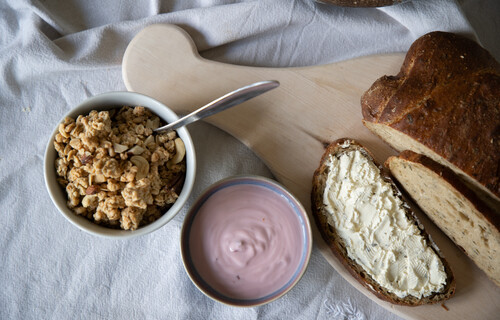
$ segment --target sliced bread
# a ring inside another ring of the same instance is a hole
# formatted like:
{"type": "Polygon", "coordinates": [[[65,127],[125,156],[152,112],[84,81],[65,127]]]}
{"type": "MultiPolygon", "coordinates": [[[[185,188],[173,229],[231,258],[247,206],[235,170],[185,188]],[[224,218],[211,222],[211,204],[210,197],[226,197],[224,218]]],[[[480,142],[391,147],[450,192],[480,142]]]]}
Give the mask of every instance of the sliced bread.
{"type": "Polygon", "coordinates": [[[340,139],[328,145],[313,178],[312,201],[313,216],[323,238],[334,254],[355,278],[378,297],[395,304],[412,306],[440,302],[451,297],[455,290],[455,280],[450,267],[402,197],[400,192],[387,174],[374,160],[371,153],[353,139],[340,139]]]}
{"type": "Polygon", "coordinates": [[[390,170],[393,175],[425,213],[435,222],[437,226],[449,236],[499,287],[500,285],[500,216],[494,212],[475,195],[450,169],[439,164],[427,157],[410,151],[404,151],[398,156],[389,157],[385,164],[390,170]]]}

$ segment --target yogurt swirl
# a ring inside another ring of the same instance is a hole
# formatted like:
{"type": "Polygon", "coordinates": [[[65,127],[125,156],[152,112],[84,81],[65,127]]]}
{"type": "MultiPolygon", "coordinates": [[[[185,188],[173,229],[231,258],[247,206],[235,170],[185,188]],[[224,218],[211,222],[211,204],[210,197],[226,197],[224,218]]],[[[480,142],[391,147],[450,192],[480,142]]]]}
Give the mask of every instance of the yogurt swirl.
{"type": "Polygon", "coordinates": [[[242,185],[232,185],[219,190],[213,194],[202,204],[193,220],[189,236],[190,255],[195,269],[205,282],[222,295],[237,299],[256,299],[271,294],[287,284],[299,267],[303,251],[302,238],[303,233],[299,219],[285,198],[259,185],[246,184],[242,185]]]}

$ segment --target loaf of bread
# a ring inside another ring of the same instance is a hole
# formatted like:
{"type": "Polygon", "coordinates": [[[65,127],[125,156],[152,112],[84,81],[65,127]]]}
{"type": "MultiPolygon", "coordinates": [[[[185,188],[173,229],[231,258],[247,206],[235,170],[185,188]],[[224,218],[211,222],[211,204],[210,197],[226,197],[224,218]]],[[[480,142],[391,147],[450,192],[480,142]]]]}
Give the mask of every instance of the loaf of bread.
{"type": "Polygon", "coordinates": [[[398,156],[389,157],[385,164],[390,170],[393,175],[420,207],[435,223],[444,232],[500,287],[500,216],[494,212],[475,195],[450,169],[439,164],[427,157],[410,151],[404,151],[398,156]]]}
{"type": "Polygon", "coordinates": [[[322,237],[331,249],[333,253],[359,282],[381,299],[396,304],[412,306],[439,302],[451,297],[455,290],[455,282],[453,274],[448,264],[423,228],[395,185],[384,170],[375,163],[371,154],[357,142],[349,139],[339,139],[328,146],[313,177],[312,208],[314,218],[322,237]]]}
{"type": "Polygon", "coordinates": [[[377,80],[363,95],[361,101],[364,125],[398,151],[409,150],[423,154],[452,169],[470,184],[485,192],[497,206],[500,202],[500,65],[488,52],[475,42],[459,35],[442,32],[433,32],[423,36],[415,41],[410,48],[399,73],[395,76],[385,76],[377,80]]]}

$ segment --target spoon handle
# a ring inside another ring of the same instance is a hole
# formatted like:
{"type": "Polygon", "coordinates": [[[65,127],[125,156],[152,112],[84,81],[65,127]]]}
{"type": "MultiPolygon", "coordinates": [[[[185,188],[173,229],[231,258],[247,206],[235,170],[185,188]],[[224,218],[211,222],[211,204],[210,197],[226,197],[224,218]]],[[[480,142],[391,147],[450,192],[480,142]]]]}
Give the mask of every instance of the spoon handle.
{"type": "Polygon", "coordinates": [[[156,129],[153,131],[157,132],[169,130],[174,130],[178,128],[222,111],[237,105],[262,94],[279,86],[279,82],[274,80],[266,81],[257,82],[230,92],[183,117],[162,127],[156,129]]]}

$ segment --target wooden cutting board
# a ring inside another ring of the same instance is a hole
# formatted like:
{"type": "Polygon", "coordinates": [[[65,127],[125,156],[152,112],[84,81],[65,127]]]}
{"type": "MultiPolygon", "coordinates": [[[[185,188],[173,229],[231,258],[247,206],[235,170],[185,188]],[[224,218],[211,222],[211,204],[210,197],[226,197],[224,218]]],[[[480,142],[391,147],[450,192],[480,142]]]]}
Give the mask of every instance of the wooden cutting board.
{"type": "MultiPolygon", "coordinates": [[[[172,25],[153,25],[142,30],[130,43],[125,53],[122,68],[124,82],[128,90],[142,93],[158,99],[179,114],[185,114],[234,89],[262,80],[277,80],[281,83],[280,87],[234,108],[206,119],[212,124],[231,134],[248,146],[266,163],[277,179],[299,198],[305,207],[309,210],[312,175],[318,165],[326,143],[341,137],[354,138],[371,150],[380,163],[395,152],[368,130],[361,123],[360,96],[379,76],[398,73],[404,57],[403,53],[365,57],[333,64],[298,68],[262,68],[231,65],[207,60],[200,56],[190,36],[180,28],[172,25]]],[[[330,251],[319,234],[311,217],[315,244],[331,265],[349,282],[361,292],[385,308],[403,317],[411,319],[495,319],[499,314],[500,290],[442,233],[427,219],[421,214],[422,221],[450,263],[457,280],[456,296],[445,303],[447,310],[441,304],[416,307],[395,306],[378,299],[352,278],[330,251]]]]}

